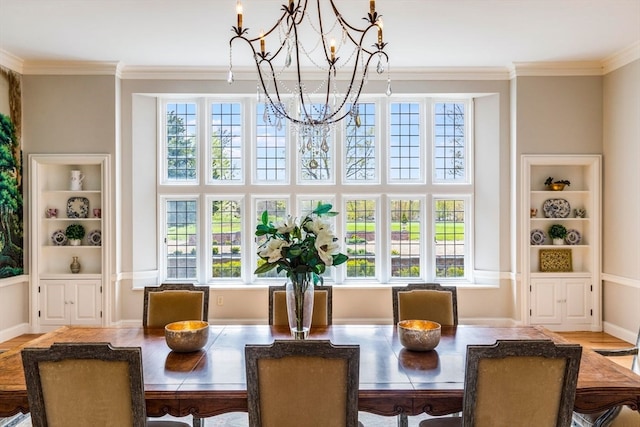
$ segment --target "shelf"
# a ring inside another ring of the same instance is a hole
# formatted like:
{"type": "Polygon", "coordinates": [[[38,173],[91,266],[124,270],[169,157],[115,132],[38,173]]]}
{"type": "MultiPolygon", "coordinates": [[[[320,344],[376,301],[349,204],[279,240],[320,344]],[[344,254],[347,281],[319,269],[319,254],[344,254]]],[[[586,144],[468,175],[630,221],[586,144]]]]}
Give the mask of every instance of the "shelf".
{"type": "Polygon", "coordinates": [[[566,249],[567,248],[587,248],[591,246],[586,244],[570,245],[554,245],[550,244],[548,245],[529,245],[530,249],[553,249],[558,248],[558,249],[562,248],[566,249]]]}
{"type": "Polygon", "coordinates": [[[37,309],[32,311],[31,322],[36,331],[43,326],[70,324],[102,325],[110,320],[101,313],[109,313],[109,266],[110,251],[107,240],[101,241],[101,245],[90,245],[90,241],[97,241],[94,232],[99,232],[105,236],[109,235],[110,221],[110,158],[108,154],[30,154],[29,167],[31,239],[31,299],[38,303],[37,309]],[[52,241],[52,236],[58,236],[58,231],[64,232],[70,224],[82,225],[87,233],[79,245],[55,245],[52,241]],[[79,273],[72,273],[70,266],[76,257],[81,265],[79,273]],[[77,170],[83,175],[81,186],[74,178],[72,190],[72,178],[77,176],[77,170]],[[84,218],[70,217],[66,214],[72,209],[84,218]],[[77,209],[73,199],[87,199],[78,203],[82,210],[77,209]],[[66,300],[77,300],[78,304],[73,306],[66,304],[66,300]],[[47,215],[54,209],[58,210],[55,218],[47,215]]]}
{"type": "Polygon", "coordinates": [[[520,231],[523,311],[522,318],[525,324],[538,324],[553,325],[564,330],[599,329],[602,323],[601,310],[601,283],[599,279],[601,259],[600,237],[601,231],[601,157],[597,155],[534,155],[521,156],[521,188],[520,213],[522,221],[520,231]],[[554,224],[560,224],[579,233],[580,239],[570,239],[580,244],[553,245],[549,235],[549,229],[554,224]],[[569,214],[563,218],[549,218],[545,216],[545,209],[551,199],[565,200],[566,204],[558,207],[558,213],[569,214]],[[543,185],[549,176],[556,180],[567,180],[572,183],[561,191],[553,191],[543,185]],[[540,271],[541,255],[548,250],[551,257],[545,258],[545,269],[565,271],[540,271]],[[535,241],[543,243],[538,245],[531,244],[531,234],[538,229],[544,231],[544,239],[534,234],[535,241]],[[576,209],[584,209],[585,216],[575,216],[576,209]],[[570,266],[567,265],[566,252],[570,254],[570,266]],[[531,216],[533,209],[537,214],[531,216]]]}
{"type": "Polygon", "coordinates": [[[69,273],[40,273],[40,280],[100,280],[103,276],[99,273],[79,273],[75,274],[69,273]]]}
{"type": "Polygon", "coordinates": [[[592,275],[592,273],[584,271],[576,271],[572,272],[530,272],[530,278],[547,278],[551,277],[566,278],[590,278],[592,275]]]}

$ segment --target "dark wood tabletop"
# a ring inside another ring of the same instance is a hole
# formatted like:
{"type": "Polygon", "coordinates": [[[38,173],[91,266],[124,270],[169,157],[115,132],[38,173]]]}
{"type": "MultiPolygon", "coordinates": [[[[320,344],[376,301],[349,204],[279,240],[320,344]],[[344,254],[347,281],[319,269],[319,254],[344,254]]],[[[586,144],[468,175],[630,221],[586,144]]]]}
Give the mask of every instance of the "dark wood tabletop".
{"type": "MultiPolygon", "coordinates": [[[[203,350],[193,353],[174,353],[167,347],[162,329],[63,327],[0,355],[0,417],[29,411],[20,353],[21,347],[47,347],[55,342],[108,342],[117,347],[133,346],[142,348],[146,403],[148,416],[196,414],[202,418],[227,412],[247,410],[244,353],[245,344],[269,344],[275,339],[291,339],[287,328],[262,325],[231,325],[227,326],[211,326],[208,342],[203,350]]],[[[562,337],[539,327],[495,327],[473,326],[443,327],[441,340],[435,351],[427,352],[414,352],[403,349],[392,325],[336,325],[312,330],[310,339],[327,339],[336,344],[358,344],[360,348],[360,377],[359,410],[390,416],[404,412],[410,416],[425,412],[434,415],[442,415],[461,411],[463,391],[466,345],[471,344],[492,344],[498,339],[552,339],[557,342],[567,342],[562,337]]],[[[582,356],[575,403],[575,411],[591,413],[624,403],[638,412],[640,405],[640,376],[585,348],[582,356]]]]}

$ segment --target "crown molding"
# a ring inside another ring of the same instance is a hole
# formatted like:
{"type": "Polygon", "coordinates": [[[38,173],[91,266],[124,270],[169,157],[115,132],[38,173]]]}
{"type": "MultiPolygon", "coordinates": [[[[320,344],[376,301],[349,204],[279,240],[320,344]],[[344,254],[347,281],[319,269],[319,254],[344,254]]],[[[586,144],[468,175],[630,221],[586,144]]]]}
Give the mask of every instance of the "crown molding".
{"type": "MultiPolygon", "coordinates": [[[[431,68],[394,69],[390,71],[391,79],[395,81],[424,80],[509,80],[509,70],[505,67],[468,67],[446,68],[435,67],[431,68]]],[[[123,68],[122,79],[152,79],[193,80],[226,80],[228,75],[228,69],[216,67],[171,67],[141,66],[128,66],[123,68]]],[[[247,67],[233,69],[234,81],[255,81],[257,77],[255,68],[247,67]]],[[[326,72],[314,70],[303,70],[305,79],[322,81],[326,78],[326,72]]],[[[296,79],[294,70],[280,73],[279,78],[286,80],[296,79]]],[[[372,72],[369,76],[369,80],[386,80],[387,76],[386,72],[379,75],[372,72]]],[[[350,74],[343,73],[344,80],[350,78],[350,74]]],[[[338,72],[338,80],[341,76],[338,72]]]]}
{"type": "Polygon", "coordinates": [[[19,74],[23,74],[24,61],[20,58],[0,48],[0,65],[5,67],[19,74]]]}
{"type": "Polygon", "coordinates": [[[23,74],[28,75],[111,75],[121,77],[122,63],[115,61],[35,61],[33,62],[25,62],[23,68],[23,74]]]}
{"type": "Polygon", "coordinates": [[[603,73],[603,67],[601,61],[579,61],[575,62],[514,62],[511,67],[510,76],[512,78],[527,76],[601,76],[603,73]]]}
{"type": "Polygon", "coordinates": [[[640,41],[636,41],[636,42],[626,48],[619,51],[608,57],[603,60],[603,73],[607,74],[621,67],[639,59],[640,59],[640,41]]]}

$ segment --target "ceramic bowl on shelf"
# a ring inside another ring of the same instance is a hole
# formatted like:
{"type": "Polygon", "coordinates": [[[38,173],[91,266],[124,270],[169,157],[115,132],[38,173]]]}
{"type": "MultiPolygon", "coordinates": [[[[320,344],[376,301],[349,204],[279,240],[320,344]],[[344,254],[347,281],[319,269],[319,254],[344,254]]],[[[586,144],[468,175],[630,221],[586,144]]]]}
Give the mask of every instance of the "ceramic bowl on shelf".
{"type": "Polygon", "coordinates": [[[194,352],[202,349],[207,342],[209,333],[209,325],[207,321],[193,320],[169,323],[165,327],[165,338],[168,346],[175,352],[194,352]]]}
{"type": "Polygon", "coordinates": [[[397,328],[398,336],[401,344],[408,350],[419,351],[429,351],[435,349],[439,343],[441,336],[441,325],[436,322],[425,320],[404,320],[397,323],[397,328]]]}

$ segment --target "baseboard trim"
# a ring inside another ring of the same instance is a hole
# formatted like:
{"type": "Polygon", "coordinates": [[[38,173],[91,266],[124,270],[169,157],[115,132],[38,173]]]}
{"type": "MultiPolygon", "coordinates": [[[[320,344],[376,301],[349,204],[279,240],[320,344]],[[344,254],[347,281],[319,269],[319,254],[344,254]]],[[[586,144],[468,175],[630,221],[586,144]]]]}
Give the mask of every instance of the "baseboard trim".
{"type": "Polygon", "coordinates": [[[604,333],[605,332],[617,338],[621,339],[630,343],[636,343],[638,331],[632,331],[623,328],[617,325],[607,322],[603,322],[604,333]]]}
{"type": "Polygon", "coordinates": [[[7,341],[24,334],[28,334],[31,333],[31,326],[27,323],[23,323],[6,329],[0,330],[0,342],[7,341]]]}

